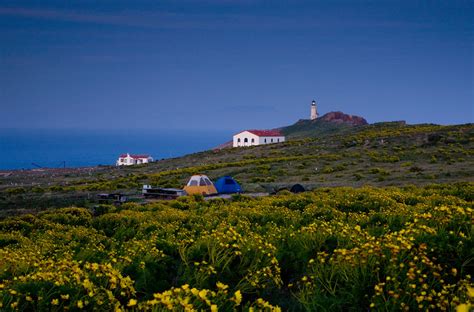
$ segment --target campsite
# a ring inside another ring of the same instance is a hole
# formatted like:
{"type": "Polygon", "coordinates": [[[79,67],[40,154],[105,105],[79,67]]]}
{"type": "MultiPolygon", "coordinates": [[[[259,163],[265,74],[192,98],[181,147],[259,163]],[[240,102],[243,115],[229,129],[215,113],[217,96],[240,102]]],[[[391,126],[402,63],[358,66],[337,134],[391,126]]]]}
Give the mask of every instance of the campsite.
{"type": "Polygon", "coordinates": [[[295,194],[307,191],[301,184],[295,184],[290,187],[281,188],[271,193],[246,193],[237,181],[230,176],[225,176],[219,177],[214,183],[208,176],[203,174],[190,176],[188,183],[182,189],[178,188],[169,188],[157,186],[143,185],[142,189],[141,196],[137,193],[130,193],[126,196],[121,193],[102,193],[97,195],[98,204],[112,204],[117,206],[130,201],[137,203],[149,203],[158,200],[173,200],[185,196],[195,196],[193,195],[203,196],[205,200],[210,200],[218,198],[229,199],[234,194],[244,194],[249,197],[258,197],[271,195],[285,190],[295,194]]]}

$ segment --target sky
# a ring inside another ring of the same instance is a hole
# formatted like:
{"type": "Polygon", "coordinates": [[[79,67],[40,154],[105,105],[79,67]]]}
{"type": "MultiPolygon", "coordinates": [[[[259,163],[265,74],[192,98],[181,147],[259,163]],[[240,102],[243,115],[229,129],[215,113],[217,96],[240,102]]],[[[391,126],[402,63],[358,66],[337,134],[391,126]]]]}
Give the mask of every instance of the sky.
{"type": "Polygon", "coordinates": [[[311,100],[316,99],[320,114],[336,111],[362,116],[370,122],[405,120],[410,123],[456,124],[474,122],[473,72],[474,2],[469,1],[310,0],[267,0],[159,0],[101,0],[42,0],[38,1],[0,0],[0,128],[30,129],[41,128],[66,129],[154,129],[235,130],[253,128],[265,129],[288,125],[300,119],[309,119],[311,100]]]}

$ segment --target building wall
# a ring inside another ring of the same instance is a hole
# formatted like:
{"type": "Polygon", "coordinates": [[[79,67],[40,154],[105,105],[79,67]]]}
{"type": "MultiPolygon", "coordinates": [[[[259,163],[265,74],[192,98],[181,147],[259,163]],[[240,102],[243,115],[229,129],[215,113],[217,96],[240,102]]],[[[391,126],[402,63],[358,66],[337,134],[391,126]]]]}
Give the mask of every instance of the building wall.
{"type": "Polygon", "coordinates": [[[285,142],[285,137],[283,136],[279,136],[277,137],[274,136],[270,137],[259,137],[259,143],[260,145],[264,144],[268,144],[277,143],[285,142]]]}
{"type": "Polygon", "coordinates": [[[311,120],[315,120],[318,116],[317,115],[317,109],[316,105],[312,105],[311,108],[311,114],[310,118],[311,120]]]}
{"type": "Polygon", "coordinates": [[[133,163],[133,159],[130,157],[125,157],[123,158],[119,158],[117,162],[117,164],[118,166],[123,165],[127,166],[135,164],[133,163]]]}
{"type": "Polygon", "coordinates": [[[143,158],[135,159],[131,157],[125,157],[123,158],[119,158],[116,163],[117,166],[124,165],[128,166],[131,165],[148,163],[152,161],[153,160],[150,156],[150,158],[143,158]]]}
{"type": "Polygon", "coordinates": [[[259,138],[258,136],[247,131],[243,132],[233,136],[233,147],[248,146],[260,145],[259,144],[259,138]],[[245,139],[247,139],[247,142],[245,142],[245,139]],[[239,141],[240,138],[240,143],[239,141]],[[252,141],[253,138],[253,143],[252,141]]]}
{"type": "Polygon", "coordinates": [[[237,134],[233,136],[233,147],[250,146],[251,146],[276,143],[285,142],[285,138],[284,136],[274,137],[275,136],[269,137],[260,137],[247,131],[244,131],[244,132],[237,134]],[[245,139],[247,139],[247,142],[245,142],[245,139]],[[239,141],[240,138],[240,143],[239,141]],[[253,143],[252,141],[253,138],[253,143]]]}

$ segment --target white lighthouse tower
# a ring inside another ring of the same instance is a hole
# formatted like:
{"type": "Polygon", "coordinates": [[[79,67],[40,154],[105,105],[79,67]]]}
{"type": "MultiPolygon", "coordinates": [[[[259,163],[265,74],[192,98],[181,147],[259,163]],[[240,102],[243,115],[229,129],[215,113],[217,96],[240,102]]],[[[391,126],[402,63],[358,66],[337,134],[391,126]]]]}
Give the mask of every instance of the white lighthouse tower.
{"type": "Polygon", "coordinates": [[[310,118],[311,120],[315,120],[319,116],[317,112],[317,106],[315,100],[313,100],[311,104],[311,113],[310,118]]]}

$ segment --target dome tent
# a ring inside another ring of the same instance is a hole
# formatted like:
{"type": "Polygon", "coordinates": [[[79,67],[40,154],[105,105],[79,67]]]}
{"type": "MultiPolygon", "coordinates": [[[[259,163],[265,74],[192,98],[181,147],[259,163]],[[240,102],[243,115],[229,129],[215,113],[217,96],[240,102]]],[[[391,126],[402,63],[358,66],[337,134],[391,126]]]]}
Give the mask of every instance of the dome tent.
{"type": "Polygon", "coordinates": [[[184,188],[187,194],[191,195],[195,194],[208,195],[216,194],[218,192],[217,191],[212,182],[206,175],[193,175],[189,180],[187,184],[184,188]]]}
{"type": "Polygon", "coordinates": [[[291,187],[290,192],[295,193],[301,193],[306,191],[304,187],[300,184],[296,184],[291,187]]]}
{"type": "Polygon", "coordinates": [[[215,186],[219,194],[226,194],[239,193],[243,192],[241,187],[232,177],[228,176],[225,176],[220,178],[215,182],[215,186]]]}

